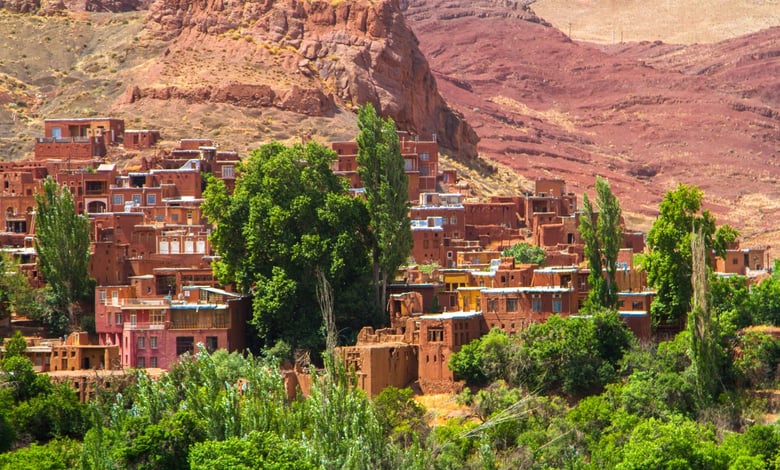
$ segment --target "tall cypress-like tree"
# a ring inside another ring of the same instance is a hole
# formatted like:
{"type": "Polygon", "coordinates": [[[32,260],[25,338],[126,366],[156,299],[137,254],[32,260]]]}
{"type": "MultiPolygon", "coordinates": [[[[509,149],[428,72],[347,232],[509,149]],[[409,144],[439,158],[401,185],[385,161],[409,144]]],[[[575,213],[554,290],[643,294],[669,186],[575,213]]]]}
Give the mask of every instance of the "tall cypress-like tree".
{"type": "Polygon", "coordinates": [[[36,245],[39,266],[47,283],[49,291],[48,302],[52,311],[48,322],[53,330],[60,332],[70,323],[75,323],[73,304],[87,295],[89,291],[88,267],[90,255],[89,222],[85,216],[77,213],[73,197],[67,188],[60,185],[50,177],[43,181],[42,190],[36,196],[36,217],[35,221],[36,245]]]}
{"type": "Polygon", "coordinates": [[[387,302],[387,288],[396,271],[407,259],[412,247],[412,236],[409,215],[408,182],[398,136],[394,122],[389,117],[385,120],[379,118],[372,104],[367,104],[359,110],[358,119],[359,135],[357,139],[358,147],[357,161],[359,174],[364,186],[372,236],[372,256],[376,302],[381,311],[385,311],[387,302]]]}
{"type": "Polygon", "coordinates": [[[707,251],[704,234],[701,230],[695,228],[691,237],[692,273],[691,277],[693,296],[693,306],[688,318],[688,327],[690,332],[692,360],[695,367],[697,391],[701,401],[705,404],[711,401],[716,395],[718,387],[718,369],[721,349],[717,343],[718,333],[717,323],[713,318],[710,303],[709,269],[707,261],[707,251]]]}
{"type": "Polygon", "coordinates": [[[616,308],[618,301],[618,287],[616,282],[617,260],[622,238],[622,229],[620,225],[622,212],[617,199],[612,192],[608,180],[597,177],[595,186],[596,192],[596,209],[585,194],[583,201],[584,213],[580,219],[580,233],[585,243],[584,253],[590,267],[589,283],[591,287],[586,304],[587,308],[616,308]]]}

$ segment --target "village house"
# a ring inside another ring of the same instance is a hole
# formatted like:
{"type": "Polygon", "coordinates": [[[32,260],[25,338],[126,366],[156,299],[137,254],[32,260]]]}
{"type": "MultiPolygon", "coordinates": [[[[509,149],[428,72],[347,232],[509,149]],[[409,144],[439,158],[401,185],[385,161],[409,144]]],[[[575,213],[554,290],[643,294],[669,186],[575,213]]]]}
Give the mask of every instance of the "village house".
{"type": "MultiPolygon", "coordinates": [[[[435,192],[437,188],[437,178],[439,174],[438,163],[438,145],[434,134],[430,140],[420,140],[419,136],[415,136],[403,131],[398,131],[401,153],[404,160],[404,167],[408,180],[408,193],[410,201],[416,201],[422,192],[435,192]]],[[[352,189],[358,194],[363,186],[357,171],[357,160],[358,146],[356,141],[349,142],[332,142],[332,149],[337,153],[337,159],[334,163],[333,169],[336,174],[345,177],[349,182],[352,189]]]]}

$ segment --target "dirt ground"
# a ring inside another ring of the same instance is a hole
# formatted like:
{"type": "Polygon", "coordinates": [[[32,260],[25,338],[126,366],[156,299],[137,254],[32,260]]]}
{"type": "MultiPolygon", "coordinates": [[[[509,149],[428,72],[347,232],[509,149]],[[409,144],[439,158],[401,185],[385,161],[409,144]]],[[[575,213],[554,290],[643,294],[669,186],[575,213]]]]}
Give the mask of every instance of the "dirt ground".
{"type": "Polygon", "coordinates": [[[748,0],[739,2],[724,0],[693,0],[689,1],[661,0],[651,2],[632,0],[539,0],[530,7],[539,15],[575,40],[608,44],[612,43],[648,40],[660,40],[667,43],[690,44],[716,42],[754,32],[773,26],[780,25],[780,0],[748,0]]]}

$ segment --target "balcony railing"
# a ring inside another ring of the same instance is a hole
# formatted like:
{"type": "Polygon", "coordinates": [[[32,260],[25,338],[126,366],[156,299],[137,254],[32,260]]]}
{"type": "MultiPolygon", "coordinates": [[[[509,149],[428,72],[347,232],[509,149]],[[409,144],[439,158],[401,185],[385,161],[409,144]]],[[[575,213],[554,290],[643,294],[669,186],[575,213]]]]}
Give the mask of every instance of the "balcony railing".
{"type": "Polygon", "coordinates": [[[107,306],[114,306],[118,307],[123,306],[147,306],[151,307],[158,306],[169,306],[172,302],[168,299],[158,299],[136,298],[107,298],[103,304],[107,306]]]}
{"type": "Polygon", "coordinates": [[[134,322],[127,322],[123,324],[125,330],[161,330],[165,329],[165,323],[138,322],[132,323],[134,322]]]}

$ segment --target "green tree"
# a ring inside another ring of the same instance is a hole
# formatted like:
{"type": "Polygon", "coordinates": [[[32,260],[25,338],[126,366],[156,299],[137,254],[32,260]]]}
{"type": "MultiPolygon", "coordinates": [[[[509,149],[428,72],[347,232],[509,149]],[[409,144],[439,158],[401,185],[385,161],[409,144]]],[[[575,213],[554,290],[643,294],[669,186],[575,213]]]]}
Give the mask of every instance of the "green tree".
{"type": "Polygon", "coordinates": [[[22,314],[33,319],[39,319],[42,310],[40,304],[40,297],[39,292],[30,285],[28,278],[19,268],[18,262],[8,253],[1,253],[0,258],[0,293],[0,319],[7,317],[14,312],[22,314]]]}
{"type": "Polygon", "coordinates": [[[535,264],[542,265],[544,262],[546,253],[542,247],[534,246],[524,242],[516,244],[509,248],[505,249],[502,253],[502,257],[513,257],[518,264],[535,264]]]}
{"type": "Polygon", "coordinates": [[[357,138],[358,148],[357,162],[359,174],[365,189],[365,198],[370,219],[371,235],[371,251],[377,308],[384,312],[387,304],[387,289],[389,284],[393,279],[396,271],[407,259],[412,249],[412,236],[409,215],[408,179],[405,170],[405,166],[395,125],[390,117],[383,121],[378,115],[370,102],[359,109],[358,116],[359,134],[357,138]]]}
{"type": "Polygon", "coordinates": [[[596,207],[592,205],[586,194],[583,201],[584,212],[580,218],[580,234],[584,241],[584,254],[588,261],[590,269],[589,279],[590,289],[586,303],[586,308],[616,308],[618,300],[618,287],[616,282],[617,262],[618,255],[622,241],[621,217],[622,212],[617,199],[612,192],[608,180],[597,177],[595,186],[596,192],[596,207]]]}
{"type": "Polygon", "coordinates": [[[750,292],[752,312],[750,316],[750,324],[780,325],[780,261],[775,259],[774,268],[771,277],[762,281],[758,284],[752,287],[750,292]]]}
{"type": "Polygon", "coordinates": [[[271,346],[281,339],[294,347],[322,349],[323,341],[322,324],[316,292],[317,272],[325,275],[333,290],[333,305],[338,328],[356,331],[363,326],[377,322],[377,315],[365,293],[370,290],[370,271],[368,251],[368,217],[363,200],[349,196],[344,183],[330,168],[336,154],[331,150],[314,142],[288,147],[278,143],[267,144],[254,151],[242,162],[234,193],[228,196],[224,186],[211,179],[204,193],[204,211],[215,226],[210,238],[220,258],[215,264],[215,272],[223,284],[234,283],[240,292],[253,292],[253,322],[264,345],[271,346]]]}
{"type": "Polygon", "coordinates": [[[21,331],[17,330],[11,338],[5,342],[5,352],[3,355],[3,360],[11,357],[23,357],[27,347],[27,341],[22,335],[21,331]]]}
{"type": "Polygon", "coordinates": [[[562,318],[557,315],[550,317],[547,322],[533,325],[521,334],[522,344],[517,358],[521,383],[536,391],[558,391],[568,395],[584,395],[599,391],[603,386],[616,378],[618,363],[633,342],[633,335],[624,327],[615,310],[595,313],[592,318],[562,318]]]}
{"type": "Polygon", "coordinates": [[[488,334],[476,339],[465,345],[450,357],[448,366],[454,372],[456,379],[465,379],[467,383],[474,385],[484,385],[499,379],[510,381],[514,380],[514,366],[511,361],[516,353],[518,346],[515,341],[500,329],[494,328],[488,334]]]}
{"type": "Polygon", "coordinates": [[[729,243],[735,241],[738,234],[733,228],[723,225],[716,230],[715,219],[708,210],[701,210],[703,193],[698,187],[681,184],[673,191],[668,191],[660,205],[660,212],[647,237],[647,241],[650,251],[645,260],[649,283],[657,292],[651,308],[653,320],[656,324],[662,322],[679,323],[684,320],[691,306],[692,295],[691,272],[692,261],[691,252],[691,234],[694,229],[702,233],[705,249],[714,251],[718,256],[722,256],[729,243]]]}
{"type": "Polygon", "coordinates": [[[723,351],[718,343],[720,339],[720,335],[710,307],[710,299],[709,276],[706,251],[702,232],[695,230],[691,237],[692,266],[693,307],[688,316],[688,327],[691,339],[691,353],[697,379],[697,389],[700,400],[706,403],[711,401],[716,393],[718,385],[720,363],[723,351]]]}
{"type": "Polygon", "coordinates": [[[48,320],[49,328],[60,334],[70,325],[77,325],[78,321],[73,304],[89,295],[90,280],[88,276],[88,266],[90,255],[89,222],[85,216],[77,213],[73,197],[68,189],[49,177],[43,183],[41,190],[36,196],[36,247],[39,265],[47,284],[50,294],[47,298],[51,309],[51,316],[48,320]]]}
{"type": "Polygon", "coordinates": [[[67,439],[58,439],[49,442],[44,445],[33,443],[28,447],[20,449],[14,452],[0,454],[0,468],[19,470],[67,470],[78,468],[81,449],[81,445],[78,441],[67,439]]]}
{"type": "Polygon", "coordinates": [[[425,422],[425,408],[414,400],[413,393],[410,388],[399,389],[391,386],[386,388],[374,398],[374,405],[377,411],[377,415],[386,435],[394,442],[406,447],[418,442],[424,442],[429,430],[425,422]]]}

